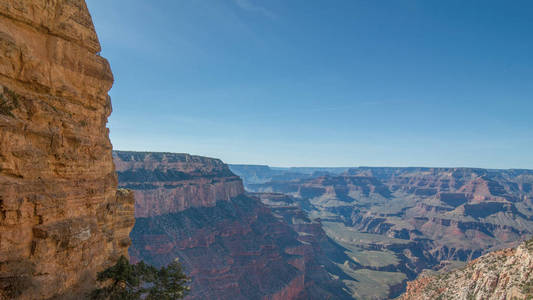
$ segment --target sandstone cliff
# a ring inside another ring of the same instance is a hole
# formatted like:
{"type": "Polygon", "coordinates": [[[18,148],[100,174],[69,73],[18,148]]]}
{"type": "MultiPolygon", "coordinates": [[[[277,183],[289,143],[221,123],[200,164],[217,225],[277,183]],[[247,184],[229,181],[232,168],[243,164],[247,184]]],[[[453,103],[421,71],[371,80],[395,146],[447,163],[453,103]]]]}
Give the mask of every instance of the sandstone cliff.
{"type": "MultiPolygon", "coordinates": [[[[307,246],[309,242],[257,198],[244,193],[241,179],[233,174],[221,160],[183,154],[131,152],[115,151],[114,156],[117,167],[120,186],[135,189],[137,220],[131,235],[130,257],[133,262],[141,260],[156,266],[166,265],[178,257],[186,271],[192,278],[190,299],[328,299],[345,299],[350,297],[343,290],[343,283],[334,279],[321,267],[313,252],[315,248],[307,246]]],[[[307,239],[311,239],[311,234],[307,234],[307,239]]]]}
{"type": "Polygon", "coordinates": [[[221,160],[185,154],[142,152],[114,151],[114,159],[121,187],[135,190],[135,217],[147,217],[179,212],[192,207],[204,207],[215,206],[217,201],[227,201],[236,196],[244,193],[242,181],[238,176],[234,175],[221,160]]]}
{"type": "Polygon", "coordinates": [[[108,62],[98,55],[100,46],[84,0],[0,0],[0,298],[40,299],[77,297],[85,290],[93,287],[96,272],[113,263],[120,255],[127,254],[127,248],[130,243],[129,232],[133,224],[133,195],[126,191],[117,192],[117,181],[106,123],[112,107],[107,93],[114,81],[108,62]]]}
{"type": "Polygon", "coordinates": [[[506,249],[487,254],[469,263],[466,267],[436,276],[425,276],[408,283],[406,293],[399,299],[418,299],[422,300],[439,299],[474,299],[478,300],[515,299],[533,299],[533,240],[522,244],[514,249],[506,249]]]}

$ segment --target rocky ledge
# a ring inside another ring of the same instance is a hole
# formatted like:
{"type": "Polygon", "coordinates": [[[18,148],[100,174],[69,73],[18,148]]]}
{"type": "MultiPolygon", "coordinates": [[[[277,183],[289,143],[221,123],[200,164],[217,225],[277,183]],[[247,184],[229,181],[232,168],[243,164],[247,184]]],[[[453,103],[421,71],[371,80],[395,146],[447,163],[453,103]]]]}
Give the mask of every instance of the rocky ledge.
{"type": "Polygon", "coordinates": [[[440,299],[531,299],[533,295],[533,239],[517,247],[493,252],[485,255],[469,263],[466,267],[436,276],[422,276],[418,279],[408,283],[406,292],[399,298],[403,300],[412,299],[419,299],[423,300],[440,299]]]}

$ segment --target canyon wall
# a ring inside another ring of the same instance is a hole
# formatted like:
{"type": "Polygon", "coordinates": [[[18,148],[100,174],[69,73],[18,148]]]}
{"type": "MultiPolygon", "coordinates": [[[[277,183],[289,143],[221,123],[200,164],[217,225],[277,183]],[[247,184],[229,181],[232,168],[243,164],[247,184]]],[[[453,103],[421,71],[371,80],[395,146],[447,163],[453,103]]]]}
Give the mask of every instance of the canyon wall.
{"type": "MultiPolygon", "coordinates": [[[[533,170],[497,170],[462,168],[379,168],[361,167],[351,169],[341,175],[329,174],[320,177],[291,180],[280,180],[247,185],[248,189],[257,192],[275,192],[290,195],[306,212],[314,220],[319,220],[329,237],[352,252],[352,259],[344,266],[347,273],[361,272],[361,266],[374,269],[373,279],[385,278],[391,272],[405,274],[388,283],[389,296],[395,296],[404,289],[406,280],[412,280],[426,269],[437,270],[461,265],[488,252],[516,245],[533,234],[533,170]],[[388,263],[376,267],[378,261],[388,263]]],[[[363,286],[360,281],[352,286],[354,294],[363,286]]],[[[379,288],[367,288],[366,293],[379,288]]],[[[384,298],[383,293],[374,297],[384,298]]]]}
{"type": "Polygon", "coordinates": [[[416,280],[408,283],[407,290],[399,300],[418,299],[422,300],[441,299],[485,299],[489,300],[506,299],[515,299],[520,300],[533,298],[533,239],[520,245],[516,248],[510,248],[489,253],[471,262],[463,268],[437,275],[423,276],[416,280]]]}
{"type": "Polygon", "coordinates": [[[342,282],[333,279],[318,263],[313,252],[315,248],[308,246],[297,231],[256,197],[247,195],[244,191],[241,179],[233,174],[221,160],[183,154],[114,151],[114,158],[116,163],[120,186],[135,189],[137,221],[131,235],[130,257],[132,262],[142,261],[157,266],[164,266],[178,258],[188,275],[192,278],[190,299],[325,299],[329,298],[342,299],[351,298],[342,289],[342,282]]]}
{"type": "Polygon", "coordinates": [[[114,159],[121,187],[135,190],[135,217],[148,217],[180,212],[190,207],[210,207],[215,206],[217,201],[228,201],[244,192],[242,180],[231,172],[228,167],[221,160],[185,154],[142,152],[114,151],[114,159]]]}
{"type": "Polygon", "coordinates": [[[14,299],[83,298],[82,293],[93,288],[96,272],[114,263],[120,255],[126,255],[130,243],[129,234],[134,222],[133,194],[127,191],[117,191],[117,179],[112,159],[112,146],[108,137],[107,119],[111,112],[111,104],[108,92],[114,81],[108,62],[99,56],[100,45],[84,0],[0,0],[0,298],[14,299]]]}

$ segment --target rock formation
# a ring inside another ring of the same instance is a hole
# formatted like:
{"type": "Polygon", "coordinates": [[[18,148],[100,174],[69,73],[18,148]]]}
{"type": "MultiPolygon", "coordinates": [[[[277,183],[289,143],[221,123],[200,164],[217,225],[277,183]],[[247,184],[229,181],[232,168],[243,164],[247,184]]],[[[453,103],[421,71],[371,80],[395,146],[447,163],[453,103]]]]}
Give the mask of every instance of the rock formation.
{"type": "Polygon", "coordinates": [[[314,178],[328,174],[333,175],[338,175],[348,170],[350,168],[326,168],[302,167],[280,168],[274,168],[264,165],[252,165],[232,164],[228,166],[234,173],[239,175],[242,179],[246,188],[251,184],[258,184],[279,181],[289,181],[293,180],[314,178]]]}
{"type": "Polygon", "coordinates": [[[345,299],[350,297],[343,290],[342,282],[331,277],[320,265],[314,252],[315,248],[305,245],[311,236],[300,238],[300,234],[280,216],[274,213],[257,198],[244,193],[241,179],[233,174],[220,160],[184,154],[132,152],[115,151],[114,155],[121,187],[127,187],[135,190],[137,216],[135,226],[131,234],[132,240],[130,255],[133,262],[141,260],[156,266],[163,266],[178,258],[192,279],[190,299],[328,299],[345,299]]]}
{"type": "Polygon", "coordinates": [[[112,149],[106,126],[107,119],[111,111],[111,102],[107,93],[114,81],[108,62],[99,56],[100,46],[84,0],[0,0],[0,298],[45,299],[55,297],[80,299],[83,292],[94,287],[95,273],[112,264],[121,255],[127,255],[127,248],[130,243],[129,232],[133,224],[133,194],[127,191],[117,191],[117,179],[112,159],[112,149]]]}
{"type": "MultiPolygon", "coordinates": [[[[349,249],[355,247],[355,259],[347,264],[346,272],[359,271],[358,263],[367,260],[369,253],[383,261],[389,261],[393,264],[374,269],[380,272],[400,272],[406,275],[404,279],[412,280],[426,269],[436,270],[445,266],[454,266],[476,258],[487,252],[507,247],[512,247],[533,234],[533,170],[495,170],[460,168],[370,168],[363,167],[352,169],[340,175],[329,175],[286,181],[282,180],[248,184],[247,188],[255,192],[275,192],[290,195],[314,219],[319,219],[329,237],[349,249]]],[[[402,287],[396,281],[388,287],[389,291],[402,292],[402,287]]],[[[374,279],[386,276],[375,273],[374,279]]],[[[360,287],[361,283],[353,285],[360,287]]]]}
{"type": "Polygon", "coordinates": [[[478,300],[515,299],[520,300],[533,298],[533,239],[514,249],[499,250],[485,255],[471,262],[463,268],[436,276],[424,276],[408,284],[406,292],[402,295],[401,300],[416,299],[424,300],[439,299],[474,299],[478,300]]]}
{"type": "Polygon", "coordinates": [[[121,187],[136,190],[135,217],[148,217],[179,212],[192,207],[204,207],[215,206],[217,201],[223,200],[227,201],[236,196],[244,193],[242,180],[230,171],[228,167],[220,160],[185,154],[138,152],[114,151],[114,159],[121,187]]]}

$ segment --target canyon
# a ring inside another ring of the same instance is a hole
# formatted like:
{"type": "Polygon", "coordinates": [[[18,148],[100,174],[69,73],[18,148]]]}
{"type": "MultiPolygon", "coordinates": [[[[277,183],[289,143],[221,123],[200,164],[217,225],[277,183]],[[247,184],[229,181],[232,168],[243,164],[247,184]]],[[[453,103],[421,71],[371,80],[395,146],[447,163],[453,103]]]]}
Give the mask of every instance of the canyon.
{"type": "Polygon", "coordinates": [[[100,55],[101,48],[85,0],[0,0],[0,299],[81,299],[97,286],[96,274],[114,264],[122,254],[134,263],[142,261],[160,268],[178,259],[192,280],[188,299],[385,299],[402,295],[401,299],[518,299],[533,297],[533,283],[531,278],[533,241],[525,241],[533,235],[533,171],[462,168],[275,168],[257,165],[228,165],[217,159],[179,153],[112,151],[107,122],[112,110],[109,93],[114,81],[109,62],[100,55]]]}
{"type": "MultiPolygon", "coordinates": [[[[290,180],[268,180],[269,174],[264,168],[261,173],[266,180],[260,180],[255,176],[248,180],[247,189],[259,193],[281,193],[291,197],[312,220],[319,221],[330,239],[344,247],[349,259],[341,266],[346,274],[353,274],[367,268],[373,271],[369,277],[377,282],[392,274],[399,275],[380,287],[384,291],[378,295],[363,294],[373,289],[367,288],[362,292],[361,280],[347,281],[353,296],[386,298],[396,295],[404,289],[407,281],[412,280],[425,271],[447,270],[463,266],[467,262],[491,251],[514,246],[533,234],[533,207],[532,202],[533,170],[498,170],[455,168],[374,168],[361,167],[350,169],[340,174],[301,174],[304,178],[292,175],[290,180]]],[[[242,166],[234,168],[230,165],[237,175],[248,176],[246,172],[240,173],[242,166]]],[[[285,172],[295,172],[288,168],[285,172]]]]}
{"type": "Polygon", "coordinates": [[[95,287],[96,273],[111,265],[122,255],[128,255],[127,250],[130,243],[129,233],[134,223],[134,201],[132,192],[117,189],[118,182],[112,159],[112,148],[106,124],[112,109],[108,92],[113,83],[113,75],[107,60],[99,55],[101,48],[84,0],[26,0],[20,1],[0,0],[0,299],[78,299],[95,287]]]}
{"type": "Polygon", "coordinates": [[[133,189],[136,197],[137,221],[131,235],[133,243],[129,251],[133,262],[141,260],[160,267],[178,258],[192,277],[192,293],[189,298],[222,299],[236,298],[293,299],[322,299],[330,297],[337,299],[384,299],[397,297],[404,291],[408,282],[427,272],[441,272],[462,267],[468,262],[488,252],[515,245],[532,234],[531,191],[533,172],[528,170],[509,170],[409,168],[292,168],[269,171],[267,167],[227,166],[219,160],[185,154],[115,151],[114,158],[121,187],[133,189]],[[235,173],[244,177],[244,182],[235,173]]]}
{"type": "Polygon", "coordinates": [[[244,190],[242,182],[221,160],[183,154],[116,151],[114,155],[120,186],[134,190],[136,201],[136,222],[131,234],[132,244],[129,251],[132,262],[142,261],[157,266],[162,266],[178,259],[192,279],[190,299],[351,299],[341,279],[333,277],[328,271],[328,259],[321,250],[320,244],[329,242],[321,227],[305,217],[304,212],[293,206],[290,213],[278,214],[260,200],[263,195],[248,194],[244,190]],[[294,223],[283,219],[291,215],[299,216],[301,221],[294,223]]]}

